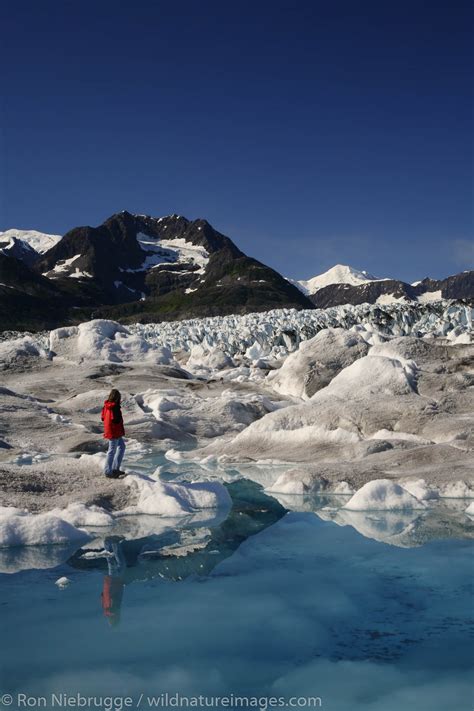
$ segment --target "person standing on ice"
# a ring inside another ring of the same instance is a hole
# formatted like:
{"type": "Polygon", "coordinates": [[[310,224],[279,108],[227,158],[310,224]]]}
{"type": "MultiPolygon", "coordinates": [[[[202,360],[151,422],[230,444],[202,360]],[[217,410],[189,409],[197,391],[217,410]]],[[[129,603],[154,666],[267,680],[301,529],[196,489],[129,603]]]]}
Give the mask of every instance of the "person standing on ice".
{"type": "Polygon", "coordinates": [[[112,389],[103,407],[101,417],[104,424],[104,438],[109,441],[108,450],[104,470],[105,476],[109,478],[116,478],[124,474],[120,469],[121,464],[124,456],[126,446],[123,438],[125,433],[121,408],[121,395],[118,390],[112,389]]]}

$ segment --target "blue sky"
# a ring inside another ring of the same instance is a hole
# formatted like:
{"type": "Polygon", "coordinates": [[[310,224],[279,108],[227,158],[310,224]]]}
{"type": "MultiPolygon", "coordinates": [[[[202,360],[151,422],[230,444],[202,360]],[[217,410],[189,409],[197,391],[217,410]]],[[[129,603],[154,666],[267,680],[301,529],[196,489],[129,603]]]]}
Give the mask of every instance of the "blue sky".
{"type": "Polygon", "coordinates": [[[247,252],[289,276],[306,278],[339,262],[410,281],[428,275],[439,277],[472,267],[472,106],[471,3],[411,0],[393,2],[340,0],[224,2],[70,0],[0,0],[0,33],[3,61],[0,124],[0,229],[16,227],[63,233],[75,225],[99,223],[121,209],[155,215],[178,213],[190,218],[205,217],[247,252]]]}

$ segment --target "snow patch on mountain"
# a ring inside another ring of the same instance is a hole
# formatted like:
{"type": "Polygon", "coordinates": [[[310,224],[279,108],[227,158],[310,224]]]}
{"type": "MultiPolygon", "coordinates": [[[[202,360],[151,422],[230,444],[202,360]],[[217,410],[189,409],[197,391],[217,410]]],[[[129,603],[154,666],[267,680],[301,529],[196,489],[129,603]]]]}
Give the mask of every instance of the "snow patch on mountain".
{"type": "Polygon", "coordinates": [[[78,254],[68,259],[63,260],[59,260],[55,266],[51,271],[59,273],[68,271],[69,267],[78,259],[81,257],[81,254],[78,254]]]}
{"type": "Polygon", "coordinates": [[[55,278],[64,276],[68,276],[72,278],[82,279],[85,278],[93,278],[93,275],[86,271],[82,271],[77,267],[72,266],[77,260],[81,258],[82,254],[77,254],[70,258],[63,260],[59,260],[52,270],[51,270],[42,274],[49,278],[55,278]]]}
{"type": "Polygon", "coordinates": [[[181,238],[175,238],[177,239],[164,240],[160,240],[161,244],[165,247],[175,252],[178,256],[177,261],[179,263],[191,263],[199,268],[195,272],[203,275],[209,260],[209,254],[204,247],[196,245],[181,238]]]}
{"type": "Polygon", "coordinates": [[[122,272],[140,272],[155,268],[164,264],[183,264],[198,268],[192,270],[197,274],[203,274],[209,261],[209,254],[205,248],[188,241],[182,238],[164,239],[158,239],[143,233],[137,233],[137,240],[141,248],[146,255],[142,264],[138,269],[121,269],[122,272]]]}

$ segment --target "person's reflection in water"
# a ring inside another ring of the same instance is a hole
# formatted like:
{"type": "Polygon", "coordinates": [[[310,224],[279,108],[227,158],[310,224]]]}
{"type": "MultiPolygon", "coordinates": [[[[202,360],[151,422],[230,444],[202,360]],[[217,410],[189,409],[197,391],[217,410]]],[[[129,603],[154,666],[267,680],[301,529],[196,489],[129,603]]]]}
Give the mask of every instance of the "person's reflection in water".
{"type": "Polygon", "coordinates": [[[108,567],[108,574],[104,576],[103,589],[101,596],[103,612],[108,621],[110,626],[116,626],[120,623],[121,606],[124,586],[123,573],[125,566],[125,561],[121,547],[121,538],[112,536],[105,539],[104,543],[104,547],[110,554],[107,559],[108,567]]]}
{"type": "MultiPolygon", "coordinates": [[[[109,561],[109,573],[104,580],[103,605],[104,613],[109,619],[111,625],[117,624],[124,586],[136,582],[143,582],[158,579],[179,582],[192,578],[202,579],[211,575],[221,562],[232,556],[244,541],[259,534],[282,518],[288,512],[277,500],[266,494],[256,483],[241,479],[226,485],[233,501],[232,507],[214,526],[209,521],[204,528],[198,525],[184,526],[137,538],[108,537],[105,543],[112,554],[109,561]]],[[[96,569],[104,565],[103,558],[84,558],[86,546],[75,553],[68,562],[72,567],[80,569],[96,569]]]]}

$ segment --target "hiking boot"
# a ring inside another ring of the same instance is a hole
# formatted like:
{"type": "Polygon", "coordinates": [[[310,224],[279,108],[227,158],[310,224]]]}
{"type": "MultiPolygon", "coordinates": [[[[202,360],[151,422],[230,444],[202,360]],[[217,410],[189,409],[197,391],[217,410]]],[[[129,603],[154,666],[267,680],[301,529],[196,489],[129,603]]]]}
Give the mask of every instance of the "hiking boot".
{"type": "Polygon", "coordinates": [[[116,479],[117,477],[117,475],[114,470],[113,472],[107,473],[105,475],[106,478],[116,479]]]}
{"type": "Polygon", "coordinates": [[[114,478],[117,478],[126,476],[126,474],[124,471],[118,470],[114,470],[113,472],[114,478]]]}

